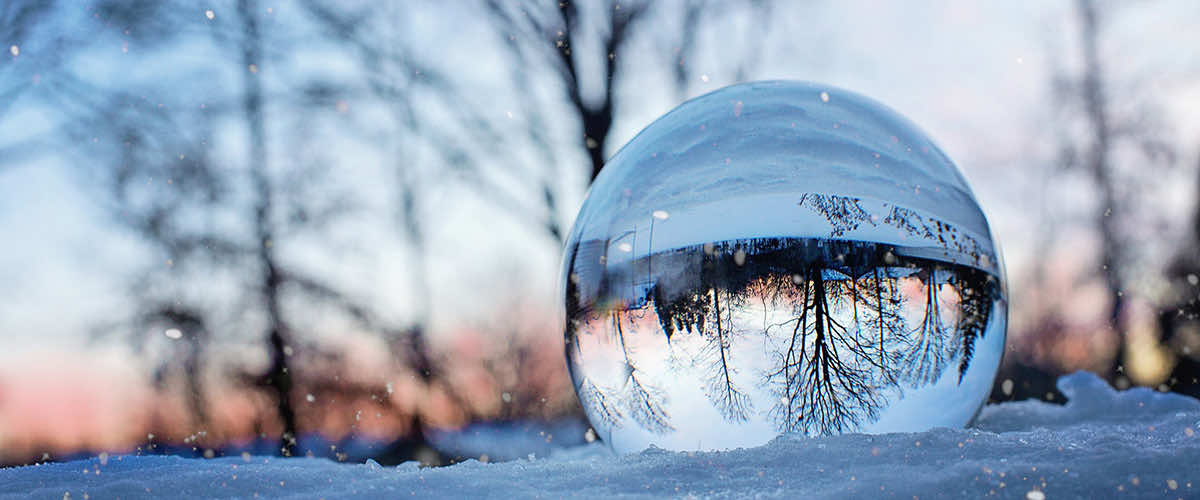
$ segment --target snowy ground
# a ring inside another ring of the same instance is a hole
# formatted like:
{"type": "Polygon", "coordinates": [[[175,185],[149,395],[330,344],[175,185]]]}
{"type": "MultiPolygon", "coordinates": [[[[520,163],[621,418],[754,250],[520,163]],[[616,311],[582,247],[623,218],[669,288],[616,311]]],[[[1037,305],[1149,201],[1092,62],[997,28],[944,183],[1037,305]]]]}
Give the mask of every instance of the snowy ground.
{"type": "Polygon", "coordinates": [[[345,465],[322,459],[252,457],[203,460],[156,456],[124,456],[0,470],[0,499],[35,497],[39,498],[244,497],[336,498],[449,497],[542,498],[683,497],[843,498],[847,496],[878,498],[972,498],[992,495],[1002,498],[1200,498],[1200,401],[1141,389],[1118,393],[1090,374],[1076,374],[1059,380],[1059,389],[1071,399],[1065,408],[1031,401],[987,407],[975,429],[938,429],[917,434],[853,435],[812,439],[781,438],[761,448],[709,453],[677,453],[654,450],[616,458],[597,445],[558,451],[547,457],[488,464],[472,461],[446,468],[422,469],[410,464],[388,469],[377,465],[345,465]]]}

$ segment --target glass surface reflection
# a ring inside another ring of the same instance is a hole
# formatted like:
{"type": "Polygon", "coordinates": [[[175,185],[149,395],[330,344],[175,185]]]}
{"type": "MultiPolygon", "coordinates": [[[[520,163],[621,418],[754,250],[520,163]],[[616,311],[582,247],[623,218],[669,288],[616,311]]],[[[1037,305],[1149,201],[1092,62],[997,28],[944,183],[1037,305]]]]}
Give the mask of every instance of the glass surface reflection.
{"type": "Polygon", "coordinates": [[[649,127],[612,159],[594,186],[573,229],[564,260],[567,357],[578,395],[598,435],[618,451],[637,451],[651,444],[668,449],[717,449],[760,445],[783,432],[822,435],[850,432],[908,431],[969,424],[987,396],[1003,350],[1007,311],[1002,268],[983,215],[953,165],[912,126],[882,106],[844,91],[810,84],[769,82],[736,86],[690,101],[649,127]]]}

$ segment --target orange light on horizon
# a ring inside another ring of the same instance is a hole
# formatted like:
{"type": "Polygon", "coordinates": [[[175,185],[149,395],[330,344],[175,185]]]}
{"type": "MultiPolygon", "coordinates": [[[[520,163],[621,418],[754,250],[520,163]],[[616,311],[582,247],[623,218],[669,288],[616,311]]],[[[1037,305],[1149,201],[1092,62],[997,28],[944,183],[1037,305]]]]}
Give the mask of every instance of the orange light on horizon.
{"type": "Polygon", "coordinates": [[[83,449],[126,449],[137,440],[137,435],[146,422],[145,409],[149,395],[145,385],[131,367],[114,357],[97,355],[93,353],[36,353],[6,362],[0,368],[0,460],[10,460],[18,457],[44,453],[56,454],[83,449]]]}

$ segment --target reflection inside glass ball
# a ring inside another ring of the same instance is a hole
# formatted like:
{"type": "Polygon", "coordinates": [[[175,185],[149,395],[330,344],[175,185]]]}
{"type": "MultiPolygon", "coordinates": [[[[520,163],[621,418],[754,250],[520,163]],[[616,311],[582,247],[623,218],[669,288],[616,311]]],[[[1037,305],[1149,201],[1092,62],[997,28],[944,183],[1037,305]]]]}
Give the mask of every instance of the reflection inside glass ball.
{"type": "Polygon", "coordinates": [[[1003,351],[1006,322],[1006,295],[1002,266],[985,219],[958,170],[916,127],[874,101],[837,89],[806,83],[766,82],[730,87],[685,103],[646,129],[610,161],[593,186],[572,231],[563,262],[568,365],[580,400],[598,435],[618,451],[636,451],[652,445],[670,449],[720,449],[761,445],[783,432],[820,435],[854,432],[912,431],[969,424],[986,398],[1003,351]]]}

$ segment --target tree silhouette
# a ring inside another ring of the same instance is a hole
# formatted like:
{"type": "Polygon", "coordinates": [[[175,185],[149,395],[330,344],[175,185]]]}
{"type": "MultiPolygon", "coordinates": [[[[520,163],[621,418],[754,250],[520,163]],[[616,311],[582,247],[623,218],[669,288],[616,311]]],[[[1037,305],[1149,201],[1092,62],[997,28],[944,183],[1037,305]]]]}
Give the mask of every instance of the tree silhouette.
{"type": "Polygon", "coordinates": [[[925,306],[921,322],[909,332],[909,344],[900,361],[903,366],[904,378],[917,387],[934,383],[941,377],[942,371],[952,354],[948,349],[953,331],[941,316],[942,302],[939,295],[942,284],[938,280],[938,269],[936,266],[922,271],[917,275],[923,283],[925,306]]]}
{"type": "Polygon", "coordinates": [[[970,235],[961,233],[954,225],[933,217],[924,217],[913,210],[893,205],[887,216],[883,218],[883,223],[892,225],[910,235],[932,241],[936,241],[938,245],[946,249],[965,255],[969,255],[985,263],[995,263],[995,255],[991,251],[984,249],[977,239],[970,235]]]}
{"type": "Polygon", "coordinates": [[[1081,63],[1075,72],[1055,67],[1052,76],[1055,102],[1062,113],[1082,125],[1079,132],[1061,140],[1059,165],[1061,169],[1079,171],[1091,181],[1097,203],[1091,209],[1090,224],[1099,240],[1099,261],[1096,266],[1108,297],[1103,319],[1116,333],[1116,349],[1106,377],[1115,382],[1125,378],[1123,365],[1126,357],[1126,316],[1124,312],[1133,281],[1125,274],[1137,264],[1134,246],[1125,229],[1140,225],[1132,219],[1134,188],[1160,176],[1145,174],[1152,168],[1174,164],[1174,148],[1165,139],[1157,118],[1163,114],[1152,101],[1129,98],[1138,95],[1118,88],[1101,49],[1107,36],[1105,28],[1108,20],[1121,8],[1116,3],[1103,8],[1094,0],[1076,0],[1074,11],[1078,28],[1078,56],[1081,63]]]}
{"type": "MultiPolygon", "coordinates": [[[[878,345],[885,345],[885,338],[908,346],[896,361],[908,367],[902,373],[911,382],[919,386],[938,379],[948,359],[960,354],[959,378],[964,375],[974,353],[974,343],[985,331],[995,296],[995,285],[985,286],[982,273],[971,271],[948,272],[948,278],[939,278],[939,267],[935,265],[918,273],[925,292],[925,310],[920,324],[910,331],[900,331],[899,303],[898,290],[885,286],[883,276],[887,271],[877,268],[870,271],[875,280],[864,288],[869,295],[873,290],[876,297],[862,297],[858,289],[854,291],[855,302],[860,302],[875,315],[866,317],[866,327],[878,332],[878,345]],[[960,282],[958,319],[952,330],[942,315],[942,302],[939,297],[940,279],[960,282]],[[885,307],[884,289],[889,289],[891,307],[885,307]]],[[[945,249],[972,256],[986,266],[996,262],[993,254],[981,247],[977,239],[961,232],[953,225],[932,217],[925,217],[913,210],[893,205],[881,222],[893,226],[909,235],[933,242],[945,249]]],[[[872,224],[879,219],[863,209],[859,199],[845,196],[807,193],[801,197],[800,205],[808,207],[824,215],[831,226],[830,237],[838,237],[857,228],[864,222],[872,224]]],[[[878,358],[880,367],[889,365],[886,349],[880,349],[878,358]]],[[[883,260],[897,261],[897,257],[889,252],[883,260]]],[[[857,323],[858,311],[856,306],[855,317],[857,323]]]]}
{"type": "Polygon", "coordinates": [[[667,299],[663,294],[662,288],[656,283],[650,289],[650,300],[654,306],[655,312],[668,341],[677,333],[704,333],[710,308],[712,304],[709,299],[709,295],[696,292],[689,293],[673,301],[667,299]]]}
{"type": "Polygon", "coordinates": [[[664,407],[669,396],[665,392],[651,384],[647,384],[641,377],[632,353],[626,339],[625,328],[622,324],[621,311],[614,310],[610,315],[612,327],[610,331],[615,333],[624,361],[625,381],[622,388],[627,390],[626,398],[630,413],[634,420],[647,430],[660,434],[675,429],[670,423],[670,416],[664,407]]]}
{"type": "Polygon", "coordinates": [[[623,2],[607,1],[597,6],[601,19],[594,25],[583,22],[579,3],[571,1],[512,9],[500,2],[488,1],[488,11],[504,34],[514,40],[518,37],[530,43],[509,43],[505,44],[519,60],[545,60],[561,83],[575,118],[582,127],[580,144],[588,153],[591,166],[590,179],[594,179],[604,165],[607,139],[614,120],[615,104],[614,86],[624,75],[618,61],[624,59],[630,37],[637,25],[644,19],[651,4],[644,1],[623,2]],[[602,77],[586,83],[579,67],[601,60],[602,77]],[[577,41],[590,35],[596,36],[597,50],[590,54],[577,41]],[[593,99],[586,95],[585,83],[600,86],[600,99],[593,99]]]}
{"type": "Polygon", "coordinates": [[[881,372],[888,383],[895,383],[894,377],[895,371],[892,367],[899,355],[891,350],[887,349],[888,345],[907,342],[908,332],[900,313],[904,301],[895,278],[889,278],[887,268],[874,267],[861,279],[862,285],[856,287],[855,301],[861,304],[866,313],[861,323],[865,334],[872,336],[873,345],[876,346],[876,353],[871,357],[872,361],[881,372]]]}
{"type": "MultiPolygon", "coordinates": [[[[477,169],[483,160],[474,158],[457,131],[425,116],[417,107],[420,100],[452,114],[464,129],[492,138],[499,134],[473,108],[461,105],[464,95],[450,78],[406,45],[396,43],[395,36],[407,28],[408,10],[395,6],[351,5],[323,0],[305,0],[303,4],[308,13],[347,55],[357,60],[363,69],[363,88],[343,92],[361,100],[365,106],[382,110],[390,122],[361,132],[362,137],[377,140],[392,160],[390,167],[395,177],[395,201],[398,231],[406,238],[409,277],[413,292],[413,315],[405,328],[383,328],[377,324],[371,325],[383,335],[394,357],[402,360],[426,389],[440,391],[467,412],[472,404],[450,383],[448,370],[438,364],[427,337],[432,314],[431,307],[432,287],[426,270],[428,259],[427,237],[429,230],[422,211],[423,191],[432,184],[430,172],[423,168],[419,153],[426,147],[453,172],[477,169]]],[[[422,410],[410,412],[409,439],[428,449],[426,431],[429,426],[422,410]]],[[[486,140],[479,143],[490,146],[495,140],[486,140]]],[[[498,151],[488,150],[491,155],[499,155],[498,151]]]]}
{"type": "Polygon", "coordinates": [[[853,332],[838,320],[832,308],[830,297],[845,291],[846,284],[825,278],[825,269],[819,265],[811,265],[793,276],[798,277],[792,304],[793,318],[773,328],[791,329],[785,349],[776,352],[779,369],[766,374],[767,382],[774,387],[779,402],[771,409],[772,418],[786,431],[825,435],[852,430],[865,421],[877,419],[879,407],[885,402],[879,392],[880,387],[865,360],[872,354],[858,341],[853,338],[853,332]]]}
{"type": "MultiPolygon", "coordinates": [[[[579,337],[582,329],[589,323],[599,321],[600,315],[596,312],[594,297],[583,298],[580,288],[581,270],[577,267],[585,264],[579,260],[581,245],[577,242],[566,250],[568,277],[565,284],[565,320],[564,329],[566,341],[566,354],[568,358],[578,360],[584,357],[579,337]]],[[[580,371],[575,362],[567,364],[580,400],[588,415],[599,419],[603,424],[596,430],[604,432],[621,426],[623,415],[611,394],[611,389],[602,389],[585,373],[580,371]]]]}
{"type": "MultiPolygon", "coordinates": [[[[861,302],[876,315],[866,317],[867,327],[878,332],[879,345],[884,345],[885,338],[908,344],[909,348],[900,354],[900,362],[909,367],[903,373],[914,384],[923,385],[939,378],[943,367],[949,358],[960,355],[960,383],[974,353],[974,343],[986,330],[993,301],[997,296],[995,284],[987,285],[982,273],[965,270],[950,272],[949,281],[959,281],[959,302],[958,319],[950,339],[950,327],[942,317],[938,278],[939,267],[935,266],[918,274],[924,285],[926,305],[921,324],[911,331],[901,332],[897,325],[901,325],[897,307],[884,308],[882,269],[876,268],[869,272],[875,275],[874,284],[867,286],[868,293],[874,288],[875,299],[860,297],[860,292],[855,291],[856,302],[861,302]]],[[[882,220],[883,224],[891,225],[911,236],[921,238],[958,253],[972,256],[983,265],[995,264],[995,256],[983,248],[975,237],[962,233],[953,225],[935,218],[923,216],[913,210],[893,205],[882,220]]],[[[863,222],[873,224],[878,219],[862,208],[859,198],[807,193],[801,197],[800,205],[808,207],[824,215],[831,226],[830,237],[837,237],[858,228],[863,222]]],[[[879,366],[888,366],[887,354],[880,350],[879,366]]],[[[896,261],[895,255],[885,255],[884,260],[896,261]]],[[[898,298],[894,297],[889,301],[898,306],[898,298]]],[[[890,294],[897,294],[893,287],[890,294]]]]}
{"type": "MultiPolygon", "coordinates": [[[[634,352],[627,342],[623,315],[629,313],[616,308],[601,316],[595,313],[575,317],[576,323],[590,323],[601,328],[604,334],[612,337],[619,349],[622,366],[619,385],[609,387],[598,384],[585,373],[580,372],[572,365],[572,375],[576,380],[576,389],[589,415],[600,419],[609,430],[623,426],[626,413],[644,429],[659,434],[675,430],[665,406],[668,400],[668,394],[656,385],[647,383],[638,367],[634,352]]],[[[567,349],[575,351],[568,356],[581,361],[586,355],[579,344],[579,325],[574,325],[568,336],[567,349]]]]}
{"type": "Polygon", "coordinates": [[[581,400],[589,415],[599,419],[607,428],[602,431],[622,426],[624,416],[618,403],[614,401],[612,389],[601,389],[589,377],[581,376],[577,389],[581,400]]]}
{"type": "Polygon", "coordinates": [[[272,219],[276,206],[276,185],[266,171],[269,167],[263,85],[257,69],[263,62],[263,38],[258,13],[248,0],[239,0],[236,9],[241,22],[241,64],[249,70],[243,72],[242,91],[242,109],[247,124],[249,144],[247,163],[250,168],[251,185],[256,199],[253,208],[253,229],[256,244],[255,257],[261,281],[261,298],[268,321],[267,338],[269,365],[264,373],[250,375],[253,383],[271,392],[276,399],[276,409],[283,425],[282,454],[291,455],[298,433],[289,350],[293,342],[293,333],[282,309],[282,287],[287,279],[275,246],[279,232],[272,219]]]}
{"type": "Polygon", "coordinates": [[[958,382],[961,383],[973,358],[975,343],[986,335],[995,301],[1000,300],[999,285],[995,279],[981,272],[973,270],[969,271],[960,270],[957,289],[960,298],[957,323],[955,329],[955,336],[959,350],[958,382]]]}
{"type": "MultiPolygon", "coordinates": [[[[569,250],[568,265],[569,275],[566,285],[566,333],[568,357],[580,361],[586,356],[580,343],[580,335],[585,328],[598,329],[602,332],[591,331],[588,335],[600,334],[611,338],[618,347],[622,366],[621,382],[615,387],[601,386],[572,363],[570,367],[581,400],[590,415],[604,423],[608,430],[622,426],[626,412],[642,427],[652,432],[660,434],[675,429],[670,423],[670,417],[665,408],[668,395],[654,384],[647,384],[637,366],[636,355],[628,341],[625,323],[634,310],[621,305],[601,310],[596,309],[595,299],[583,297],[580,290],[577,268],[579,254],[578,246],[569,250]]],[[[601,290],[608,287],[605,278],[600,285],[601,290]]]]}
{"type": "Polygon", "coordinates": [[[87,158],[76,163],[104,187],[97,194],[114,219],[135,234],[156,259],[130,287],[136,313],[111,330],[131,331],[130,343],[146,343],[147,333],[160,340],[164,329],[178,329],[181,342],[173,345],[184,361],[185,370],[156,368],[156,375],[183,377],[194,414],[204,418],[203,377],[216,371],[265,396],[268,426],[278,423],[281,454],[291,454],[309,407],[298,400],[311,391],[331,391],[334,384],[347,394],[383,394],[383,388],[344,381],[330,373],[314,373],[341,358],[323,346],[303,340],[310,332],[306,315],[319,307],[385,336],[404,338],[402,329],[388,325],[373,308],[309,266],[289,257],[298,249],[329,250],[337,244],[329,230],[357,207],[350,194],[326,184],[329,164],[322,154],[307,149],[311,124],[329,118],[327,101],[343,90],[307,78],[286,81],[273,88],[263,80],[283,73],[289,62],[274,48],[285,35],[266,28],[277,21],[264,21],[268,11],[247,0],[238,0],[206,20],[167,9],[159,17],[151,7],[106,0],[100,11],[142,38],[147,51],[157,56],[189,43],[236,56],[217,59],[202,71],[231,73],[230,86],[220,79],[170,80],[170,85],[189,85],[192,92],[165,91],[163,81],[120,80],[115,87],[73,76],[58,86],[92,98],[69,108],[71,149],[87,158]],[[265,350],[266,364],[256,365],[238,357],[212,354],[249,349],[265,350]],[[293,116],[304,116],[291,138],[283,132],[293,116]],[[206,28],[201,33],[190,29],[197,22],[206,28]],[[194,105],[193,94],[203,96],[202,105],[194,105]],[[229,136],[238,147],[226,148],[229,136]]]}
{"type": "MultiPolygon", "coordinates": [[[[579,285],[573,278],[567,282],[569,319],[594,328],[603,321],[613,338],[613,355],[622,365],[622,387],[632,402],[627,413],[613,410],[613,389],[603,390],[587,379],[578,386],[591,414],[616,422],[631,412],[643,427],[661,432],[671,429],[665,395],[649,389],[627,340],[634,327],[638,336],[664,334],[667,359],[683,361],[672,370],[698,370],[708,402],[729,422],[747,422],[761,403],[763,414],[783,431],[820,435],[853,431],[880,418],[891,397],[901,397],[906,388],[921,388],[940,381],[955,361],[960,385],[975,355],[975,343],[984,336],[997,301],[1003,300],[998,280],[987,271],[967,266],[905,255],[906,251],[888,245],[838,239],[757,238],[698,244],[646,256],[639,262],[623,263],[603,275],[625,283],[629,269],[649,269],[645,262],[653,257],[658,274],[651,276],[643,298],[633,302],[608,297],[611,292],[602,280],[592,304],[604,304],[609,310],[591,311],[577,305],[579,285]],[[746,351],[736,347],[749,332],[760,332],[771,360],[739,359],[746,351]],[[760,382],[749,388],[739,383],[740,366],[753,366],[760,382]],[[655,313],[654,331],[644,331],[647,325],[632,319],[655,313]],[[906,307],[915,300],[924,310],[911,319],[906,307]],[[773,397],[759,402],[753,394],[762,389],[773,397]]],[[[935,234],[955,235],[958,231],[948,224],[922,221],[935,234]]],[[[860,204],[818,203],[822,210],[840,210],[860,204]]],[[[576,269],[578,252],[569,248],[568,269],[576,269]]],[[[873,219],[865,210],[854,217],[873,219]]],[[[963,241],[961,235],[944,241],[963,241]]]]}
{"type": "Polygon", "coordinates": [[[742,307],[741,303],[746,300],[744,294],[737,294],[725,289],[710,288],[708,292],[711,302],[711,311],[705,348],[700,355],[708,358],[707,371],[709,375],[706,385],[706,395],[726,419],[733,421],[746,421],[753,406],[751,399],[733,380],[738,371],[733,362],[732,355],[733,336],[738,334],[734,329],[733,311],[742,307]]]}
{"type": "Polygon", "coordinates": [[[755,17],[754,30],[738,54],[728,57],[730,83],[744,80],[759,61],[773,2],[769,0],[654,2],[642,0],[565,1],[521,4],[494,0],[484,0],[484,10],[507,57],[508,79],[521,109],[524,137],[545,168],[531,173],[525,161],[510,155],[511,143],[500,138],[514,137],[512,121],[493,123],[478,116],[461,117],[468,133],[485,153],[478,167],[465,174],[481,193],[515,215],[534,221],[556,239],[562,238],[562,226],[557,222],[561,185],[563,157],[581,153],[587,158],[585,179],[589,185],[599,173],[612,147],[612,132],[622,110],[623,93],[617,90],[633,81],[642,86],[648,76],[669,67],[674,91],[682,101],[695,81],[691,60],[700,52],[696,36],[711,26],[718,26],[723,35],[737,27],[725,25],[733,13],[743,9],[755,17]],[[540,209],[531,209],[524,200],[509,195],[495,179],[497,175],[515,175],[527,184],[534,178],[537,194],[527,198],[540,200],[540,209]],[[569,121],[571,150],[566,154],[558,147],[550,125],[563,118],[569,121]],[[555,90],[548,101],[538,90],[546,82],[555,90]],[[639,42],[651,41],[660,53],[648,53],[639,42]]]}
{"type": "Polygon", "coordinates": [[[846,232],[855,230],[864,222],[875,226],[870,214],[862,207],[860,198],[836,195],[813,193],[804,193],[797,204],[807,206],[825,216],[831,227],[830,237],[842,237],[846,232]]]}
{"type": "Polygon", "coordinates": [[[897,206],[893,206],[886,217],[883,219],[883,223],[892,225],[910,235],[932,240],[936,237],[931,229],[925,222],[923,217],[915,211],[905,208],[897,206]]]}
{"type": "Polygon", "coordinates": [[[890,205],[887,215],[881,218],[865,209],[860,198],[833,194],[813,193],[803,193],[800,198],[798,205],[807,207],[823,216],[830,225],[829,238],[843,238],[846,233],[856,230],[864,224],[875,226],[881,223],[895,227],[906,234],[936,243],[943,248],[980,259],[989,259],[993,263],[995,258],[990,251],[984,249],[977,239],[970,235],[960,232],[954,225],[931,216],[923,216],[914,210],[886,203],[885,207],[890,205]]]}

